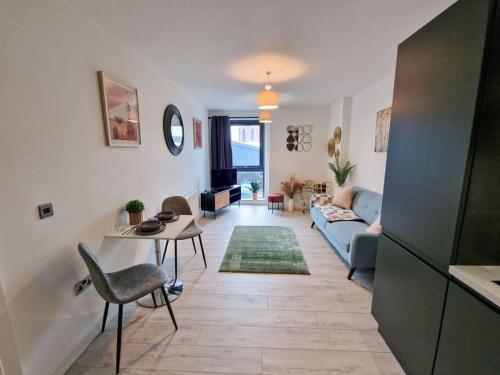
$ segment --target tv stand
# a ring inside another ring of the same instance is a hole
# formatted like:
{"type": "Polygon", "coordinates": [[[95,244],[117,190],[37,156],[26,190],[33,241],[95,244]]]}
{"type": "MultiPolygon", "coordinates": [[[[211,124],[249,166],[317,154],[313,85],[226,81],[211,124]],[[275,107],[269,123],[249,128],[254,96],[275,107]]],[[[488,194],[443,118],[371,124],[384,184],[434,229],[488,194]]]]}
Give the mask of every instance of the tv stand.
{"type": "Polygon", "coordinates": [[[241,185],[232,185],[234,186],[216,188],[205,191],[201,193],[201,208],[204,212],[204,217],[206,217],[206,212],[212,212],[215,220],[217,211],[234,203],[238,202],[238,205],[240,205],[241,197],[241,185]]]}

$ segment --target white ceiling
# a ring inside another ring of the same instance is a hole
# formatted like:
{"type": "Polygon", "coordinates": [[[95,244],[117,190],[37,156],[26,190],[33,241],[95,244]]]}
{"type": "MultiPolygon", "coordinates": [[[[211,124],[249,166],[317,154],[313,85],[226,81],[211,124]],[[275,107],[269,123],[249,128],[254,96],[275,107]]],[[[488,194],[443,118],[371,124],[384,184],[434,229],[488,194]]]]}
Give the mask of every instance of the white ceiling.
{"type": "Polygon", "coordinates": [[[265,78],[265,70],[271,70],[275,89],[279,91],[282,105],[328,105],[337,97],[353,95],[394,71],[396,49],[398,44],[454,2],[454,0],[142,0],[68,0],[86,15],[109,32],[123,44],[134,50],[152,65],[161,70],[168,78],[200,99],[209,109],[238,110],[255,109],[256,94],[265,78]]]}

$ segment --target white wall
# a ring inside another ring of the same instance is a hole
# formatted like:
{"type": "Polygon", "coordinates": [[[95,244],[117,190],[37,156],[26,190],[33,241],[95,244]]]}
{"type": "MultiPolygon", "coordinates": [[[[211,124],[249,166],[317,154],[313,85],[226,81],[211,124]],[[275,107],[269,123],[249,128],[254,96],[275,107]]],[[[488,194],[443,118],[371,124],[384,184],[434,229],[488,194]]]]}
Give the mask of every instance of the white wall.
{"type": "Polygon", "coordinates": [[[152,245],[149,241],[103,240],[104,230],[124,220],[121,208],[127,200],[137,197],[146,203],[146,216],[155,213],[166,196],[174,194],[188,195],[206,187],[208,169],[207,112],[200,104],[133,53],[122,46],[81,16],[71,5],[62,0],[37,1],[18,0],[0,3],[0,43],[2,50],[0,57],[0,103],[0,157],[2,210],[0,232],[0,280],[23,373],[40,375],[64,372],[97,333],[104,304],[92,288],[78,297],[73,296],[72,285],[88,273],[75,248],[80,240],[93,247],[106,270],[113,270],[144,261],[151,255],[152,245]],[[139,148],[112,148],[105,146],[97,74],[97,70],[103,70],[138,88],[143,145],[139,148]],[[186,133],[185,149],[176,158],[170,154],[164,142],[162,124],[163,111],[169,103],[177,104],[183,116],[186,133]],[[204,150],[193,150],[192,116],[200,118],[204,125],[204,150]],[[37,219],[36,205],[53,201],[56,216],[43,220],[37,219]]]}
{"type": "Polygon", "coordinates": [[[311,179],[317,181],[325,181],[327,177],[326,175],[327,159],[327,147],[330,118],[330,108],[325,106],[311,106],[307,107],[281,107],[273,111],[273,121],[270,127],[270,138],[269,142],[270,154],[269,170],[270,176],[270,192],[281,192],[280,182],[288,178],[291,174],[295,174],[299,179],[311,179]],[[312,138],[312,148],[310,152],[304,152],[288,151],[286,147],[286,139],[288,135],[286,127],[290,125],[313,125],[312,138]]]}
{"type": "Polygon", "coordinates": [[[376,116],[377,112],[392,105],[394,79],[394,75],[390,75],[371,86],[353,97],[349,138],[348,157],[351,162],[357,165],[351,177],[350,184],[361,186],[374,191],[382,193],[383,189],[387,153],[374,152],[376,116]]]}

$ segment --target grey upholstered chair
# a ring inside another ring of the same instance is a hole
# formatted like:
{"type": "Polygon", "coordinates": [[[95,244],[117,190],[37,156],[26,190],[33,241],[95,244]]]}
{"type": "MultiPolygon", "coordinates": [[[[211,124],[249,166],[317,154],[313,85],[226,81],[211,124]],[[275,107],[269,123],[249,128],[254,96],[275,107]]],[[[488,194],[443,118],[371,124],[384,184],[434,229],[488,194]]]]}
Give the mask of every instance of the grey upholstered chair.
{"type": "MultiPolygon", "coordinates": [[[[204,231],[194,220],[187,228],[182,231],[174,241],[175,272],[175,278],[177,281],[177,241],[187,239],[191,239],[196,255],[196,247],[194,238],[198,236],[205,267],[207,267],[201,235],[204,231]]],[[[192,215],[192,212],[188,202],[183,196],[173,196],[165,199],[162,205],[162,211],[171,211],[181,215],[192,215]]],[[[169,242],[167,239],[162,259],[162,264],[163,264],[166,254],[169,242]]]]}
{"type": "Polygon", "coordinates": [[[118,314],[117,346],[116,355],[116,373],[119,374],[120,364],[121,340],[122,328],[123,304],[135,301],[151,293],[156,308],[156,302],[154,294],[155,290],[160,289],[166,302],[169,313],[175,328],[177,331],[177,324],[164,286],[168,278],[166,273],[159,267],[155,265],[146,263],[137,265],[112,273],[104,273],[100,267],[95,256],[89,247],[83,243],[79,243],[78,249],[89,271],[93,283],[97,292],[106,301],[101,332],[104,332],[110,302],[119,305],[118,314]]]}

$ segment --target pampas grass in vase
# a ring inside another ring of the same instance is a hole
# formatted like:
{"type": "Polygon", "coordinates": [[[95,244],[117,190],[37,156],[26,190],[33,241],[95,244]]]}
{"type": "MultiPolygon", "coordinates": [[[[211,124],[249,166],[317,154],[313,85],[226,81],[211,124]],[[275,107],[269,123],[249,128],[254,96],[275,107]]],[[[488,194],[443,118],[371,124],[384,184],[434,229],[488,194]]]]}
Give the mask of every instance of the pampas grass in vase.
{"type": "Polygon", "coordinates": [[[301,191],[304,185],[304,183],[297,179],[295,175],[291,175],[288,180],[282,181],[281,182],[281,188],[282,190],[289,199],[288,202],[288,210],[290,211],[294,211],[294,197],[297,193],[301,191]]]}

